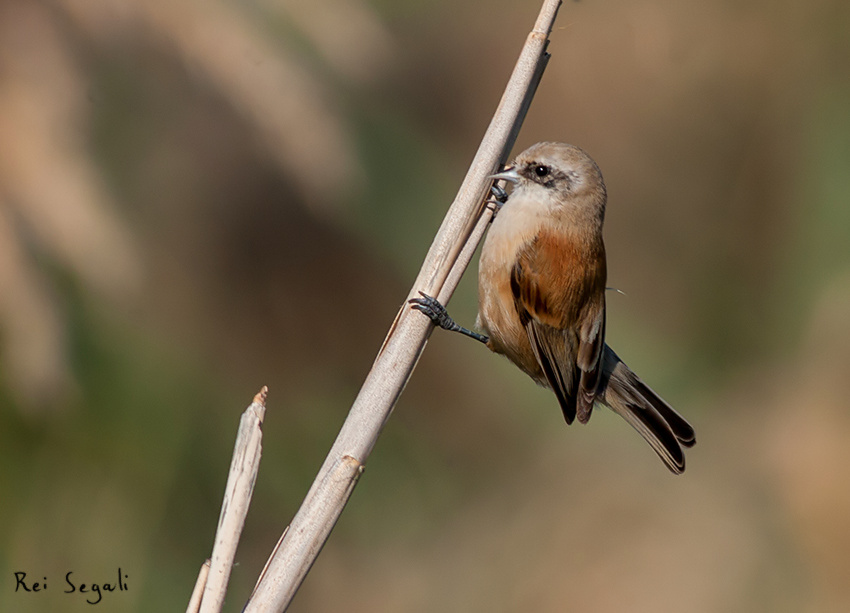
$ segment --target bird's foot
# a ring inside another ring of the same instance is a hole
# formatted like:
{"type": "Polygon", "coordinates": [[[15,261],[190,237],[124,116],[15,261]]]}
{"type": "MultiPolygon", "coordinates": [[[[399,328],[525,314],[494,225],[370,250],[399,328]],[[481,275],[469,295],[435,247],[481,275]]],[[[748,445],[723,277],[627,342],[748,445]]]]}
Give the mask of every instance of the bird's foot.
{"type": "Polygon", "coordinates": [[[497,214],[508,199],[508,193],[498,185],[495,184],[490,187],[491,197],[486,202],[487,205],[492,205],[494,214],[497,214]]]}
{"type": "Polygon", "coordinates": [[[463,334],[486,344],[490,340],[487,336],[476,333],[461,326],[454,321],[449,315],[445,307],[436,299],[420,291],[421,298],[413,298],[408,301],[412,306],[412,308],[421,312],[430,318],[435,325],[446,330],[463,334]]]}

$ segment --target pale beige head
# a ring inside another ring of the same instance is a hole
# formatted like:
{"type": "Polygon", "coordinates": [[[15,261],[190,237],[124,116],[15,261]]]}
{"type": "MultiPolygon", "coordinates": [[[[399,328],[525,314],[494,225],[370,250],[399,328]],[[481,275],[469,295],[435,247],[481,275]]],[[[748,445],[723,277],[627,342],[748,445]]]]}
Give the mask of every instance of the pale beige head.
{"type": "Polygon", "coordinates": [[[567,207],[580,208],[596,217],[600,222],[603,220],[606,200],[606,190],[602,174],[595,162],[582,149],[570,144],[551,142],[543,142],[531,146],[516,157],[511,166],[504,171],[492,176],[515,183],[512,197],[528,197],[567,207]]]}

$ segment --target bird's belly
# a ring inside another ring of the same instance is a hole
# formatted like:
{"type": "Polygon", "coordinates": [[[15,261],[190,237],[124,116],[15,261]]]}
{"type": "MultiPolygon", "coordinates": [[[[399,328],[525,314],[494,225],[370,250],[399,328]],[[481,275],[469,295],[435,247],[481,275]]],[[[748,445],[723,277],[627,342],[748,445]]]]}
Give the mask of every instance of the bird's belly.
{"type": "Polygon", "coordinates": [[[533,238],[536,228],[525,224],[512,224],[511,215],[501,217],[509,211],[503,210],[491,228],[482,248],[479,267],[479,311],[476,325],[490,337],[488,347],[493,351],[504,355],[539,383],[546,385],[545,377],[534,355],[528,335],[519,318],[510,284],[512,270],[520,247],[533,238]]]}

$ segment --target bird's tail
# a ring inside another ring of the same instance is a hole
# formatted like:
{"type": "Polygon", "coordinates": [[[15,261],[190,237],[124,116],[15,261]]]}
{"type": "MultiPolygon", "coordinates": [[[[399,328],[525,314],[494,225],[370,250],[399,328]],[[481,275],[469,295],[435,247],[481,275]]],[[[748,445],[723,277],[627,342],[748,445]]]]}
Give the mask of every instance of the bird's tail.
{"type": "Polygon", "coordinates": [[[651,446],[672,472],[679,474],[685,470],[685,460],[683,447],[689,448],[695,444],[695,435],[692,426],[621,361],[611,348],[606,345],[603,357],[603,371],[597,399],[624,418],[651,446]]]}

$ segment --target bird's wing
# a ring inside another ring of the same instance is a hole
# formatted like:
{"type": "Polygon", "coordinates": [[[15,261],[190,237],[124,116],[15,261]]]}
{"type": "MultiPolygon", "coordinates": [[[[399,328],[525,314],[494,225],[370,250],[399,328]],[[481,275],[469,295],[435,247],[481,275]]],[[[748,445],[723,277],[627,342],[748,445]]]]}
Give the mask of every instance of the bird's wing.
{"type": "Polygon", "coordinates": [[[557,397],[567,423],[571,423],[576,416],[584,423],[589,417],[600,380],[602,349],[604,342],[604,253],[601,260],[603,269],[600,277],[597,265],[588,271],[584,258],[569,241],[552,233],[546,234],[541,233],[520,251],[511,273],[511,287],[517,312],[528,335],[531,346],[547,381],[557,397]]]}
{"type": "Polygon", "coordinates": [[[579,387],[577,401],[577,416],[580,423],[588,423],[599,388],[602,375],[602,358],[603,354],[606,319],[605,315],[604,292],[601,297],[601,305],[587,310],[579,329],[579,344],[577,356],[577,363],[580,373],[579,387]]]}

